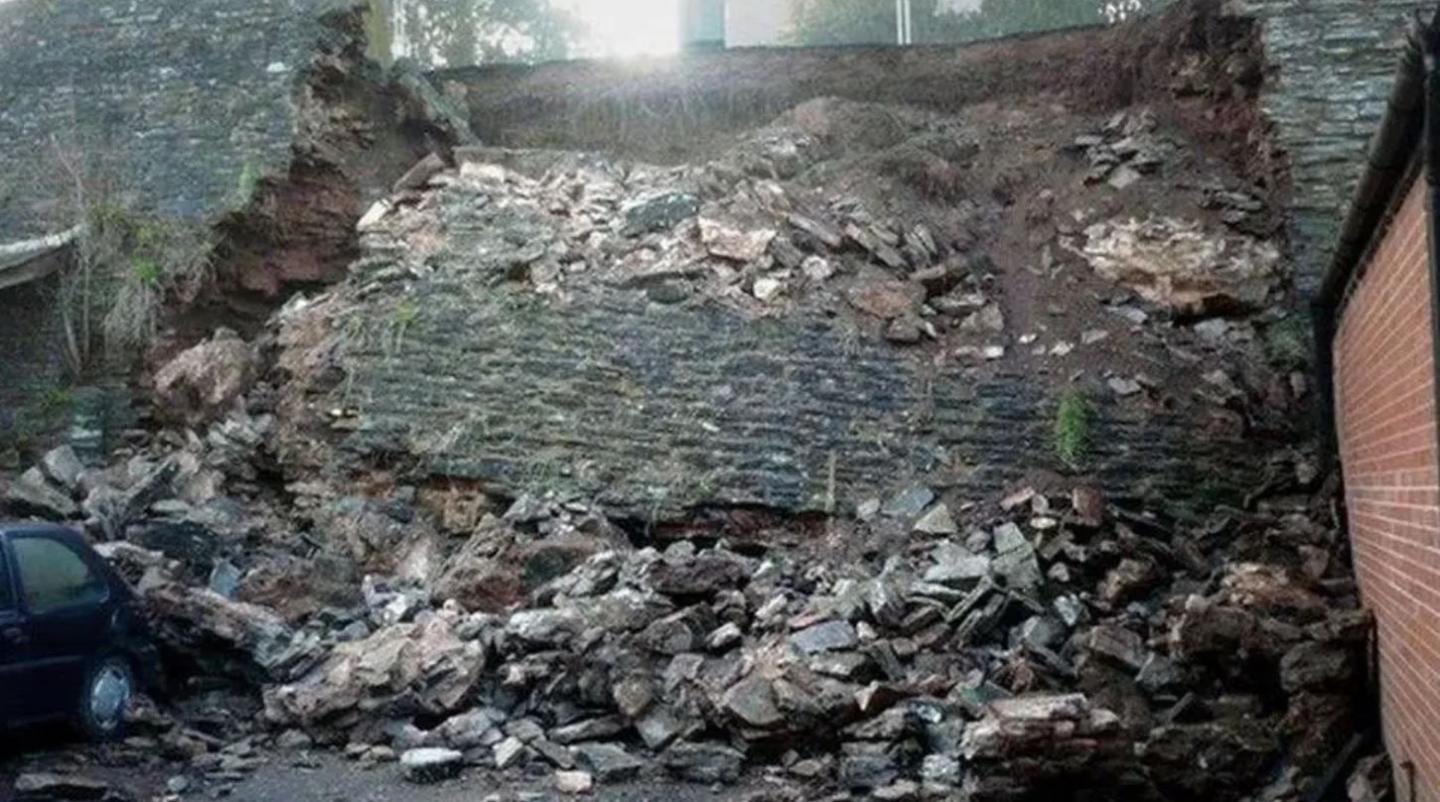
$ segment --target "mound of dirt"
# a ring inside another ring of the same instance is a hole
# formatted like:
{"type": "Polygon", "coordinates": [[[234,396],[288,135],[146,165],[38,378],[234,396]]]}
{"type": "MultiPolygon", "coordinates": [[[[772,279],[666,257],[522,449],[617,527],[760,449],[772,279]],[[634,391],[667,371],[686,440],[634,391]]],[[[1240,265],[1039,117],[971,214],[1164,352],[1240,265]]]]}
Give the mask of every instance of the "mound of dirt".
{"type": "Polygon", "coordinates": [[[737,139],[720,157],[677,167],[659,167],[567,152],[460,149],[460,166],[375,206],[361,224],[363,257],[346,283],[286,320],[279,339],[304,344],[281,360],[299,367],[287,385],[288,409],[309,411],[286,422],[307,469],[343,476],[381,459],[433,481],[474,481],[511,497],[539,486],[562,496],[604,499],[611,514],[673,522],[707,506],[755,505],[795,513],[846,510],[917,475],[983,496],[1037,468],[1088,471],[1116,495],[1198,503],[1240,498],[1256,480],[1251,454],[1259,438],[1290,439],[1306,381],[1265,345],[1288,287],[1272,214],[1264,196],[1148,107],[1102,116],[1051,103],[978,104],[957,115],[826,98],[807,102],[737,139]],[[1083,457],[1061,456],[1051,429],[1061,400],[1073,394],[1093,412],[1083,457]],[[1105,232],[1159,229],[1184,232],[1120,254],[1105,232]]]}

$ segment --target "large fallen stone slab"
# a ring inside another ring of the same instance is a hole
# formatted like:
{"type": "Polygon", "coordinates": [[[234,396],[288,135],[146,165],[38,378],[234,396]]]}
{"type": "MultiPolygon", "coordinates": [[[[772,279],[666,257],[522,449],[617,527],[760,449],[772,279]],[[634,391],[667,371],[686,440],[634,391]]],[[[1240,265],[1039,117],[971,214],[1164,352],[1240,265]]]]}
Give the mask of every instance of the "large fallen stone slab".
{"type": "Polygon", "coordinates": [[[1087,229],[1079,252],[1103,278],[1129,287],[1145,299],[1187,315],[1224,314],[1260,310],[1282,283],[1281,254],[1274,244],[1241,234],[1207,231],[1197,222],[1166,218],[1152,218],[1144,220],[1113,220],[1096,224],[1087,229]]]}
{"type": "MultiPolygon", "coordinates": [[[[540,484],[562,497],[594,499],[619,516],[674,518],[698,506],[761,506],[795,512],[845,509],[890,490],[898,479],[946,461],[971,467],[955,479],[957,488],[977,494],[993,492],[1032,465],[1033,444],[1048,443],[1053,416],[1050,394],[1019,373],[971,380],[954,373],[935,375],[923,360],[876,342],[858,342],[824,320],[799,317],[755,322],[715,305],[682,308],[649,306],[640,298],[614,293],[568,307],[496,287],[478,296],[469,281],[436,277],[421,283],[401,336],[348,337],[340,365],[349,378],[342,395],[316,400],[319,410],[355,406],[336,431],[344,458],[385,459],[404,454],[432,477],[478,481],[497,492],[516,497],[540,484]]],[[[1206,466],[1206,481],[1243,485],[1255,466],[1246,462],[1240,442],[1212,432],[1204,438],[1184,414],[1107,407],[1095,416],[1094,472],[1120,495],[1142,483],[1159,492],[1189,493],[1199,484],[1195,466],[1206,466]]],[[[337,329],[394,319],[395,311],[362,302],[337,329]]]]}
{"type": "Polygon", "coordinates": [[[223,412],[247,390],[259,373],[259,362],[251,346],[230,330],[220,329],[212,338],[183,352],[164,365],[155,373],[154,386],[160,413],[175,419],[194,424],[223,412]]]}
{"type": "Polygon", "coordinates": [[[270,609],[229,599],[211,589],[188,584],[175,577],[176,565],[158,553],[144,550],[126,542],[99,544],[96,549],[126,576],[140,576],[135,588],[163,647],[210,671],[262,682],[283,682],[312,667],[321,655],[317,638],[299,634],[270,609]]]}
{"type": "Polygon", "coordinates": [[[32,515],[56,521],[69,520],[77,515],[79,507],[65,492],[49,483],[39,468],[32,468],[13,481],[5,491],[3,498],[3,507],[20,515],[32,515]]]}
{"type": "Polygon", "coordinates": [[[265,697],[266,718],[278,725],[314,728],[323,724],[341,729],[370,717],[387,715],[400,711],[418,711],[434,715],[459,713],[479,678],[485,662],[479,644],[462,642],[454,633],[452,615],[438,613],[425,616],[422,621],[389,626],[364,640],[339,644],[322,664],[294,683],[266,688],[265,697]]]}
{"type": "Polygon", "coordinates": [[[13,802],[84,802],[88,800],[122,802],[133,797],[101,780],[75,774],[63,774],[47,772],[22,773],[14,782],[14,793],[13,802]]]}

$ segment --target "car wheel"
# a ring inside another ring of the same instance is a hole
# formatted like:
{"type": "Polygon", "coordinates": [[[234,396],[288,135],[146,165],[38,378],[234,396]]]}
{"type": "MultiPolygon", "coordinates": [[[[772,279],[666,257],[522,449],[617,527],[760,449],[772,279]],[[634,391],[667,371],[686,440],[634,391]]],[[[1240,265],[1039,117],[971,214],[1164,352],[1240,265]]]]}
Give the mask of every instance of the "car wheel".
{"type": "Polygon", "coordinates": [[[85,734],[93,740],[102,741],[116,739],[121,735],[135,689],[135,681],[133,671],[125,659],[118,657],[109,657],[100,661],[91,669],[84,684],[77,714],[78,723],[85,734]]]}

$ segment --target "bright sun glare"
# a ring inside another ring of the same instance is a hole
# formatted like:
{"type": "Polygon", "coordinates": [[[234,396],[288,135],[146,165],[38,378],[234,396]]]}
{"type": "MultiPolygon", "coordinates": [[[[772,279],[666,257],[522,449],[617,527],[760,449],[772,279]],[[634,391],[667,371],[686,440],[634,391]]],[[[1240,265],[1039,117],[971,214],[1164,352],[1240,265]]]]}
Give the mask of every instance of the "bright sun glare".
{"type": "Polygon", "coordinates": [[[677,0],[567,0],[587,28],[589,55],[601,57],[618,57],[675,53],[679,48],[679,13],[677,0]]]}

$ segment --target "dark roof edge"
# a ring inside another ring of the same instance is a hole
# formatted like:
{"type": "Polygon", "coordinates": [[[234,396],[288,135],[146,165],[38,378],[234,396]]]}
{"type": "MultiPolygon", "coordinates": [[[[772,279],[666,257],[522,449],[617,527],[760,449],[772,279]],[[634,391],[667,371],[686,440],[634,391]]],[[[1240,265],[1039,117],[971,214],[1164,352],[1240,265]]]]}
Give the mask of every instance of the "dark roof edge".
{"type": "MultiPolygon", "coordinates": [[[[1338,305],[1352,276],[1375,240],[1398,195],[1406,191],[1423,131],[1425,102],[1424,35],[1418,19],[1407,36],[1394,84],[1381,125],[1368,150],[1365,170],[1351,199],[1334,255],[1323,280],[1316,303],[1331,307],[1338,305]]],[[[1440,22],[1439,11],[1432,26],[1440,22]]]]}

